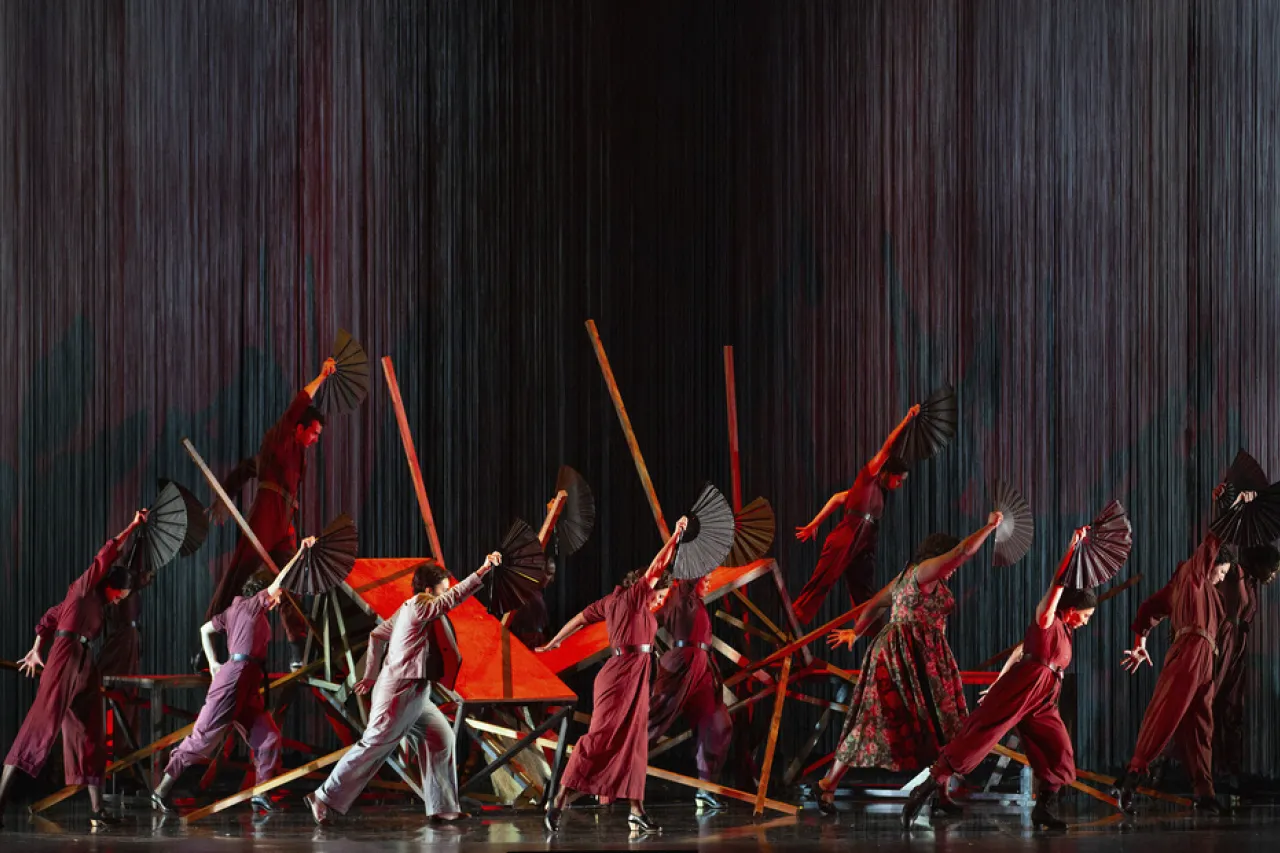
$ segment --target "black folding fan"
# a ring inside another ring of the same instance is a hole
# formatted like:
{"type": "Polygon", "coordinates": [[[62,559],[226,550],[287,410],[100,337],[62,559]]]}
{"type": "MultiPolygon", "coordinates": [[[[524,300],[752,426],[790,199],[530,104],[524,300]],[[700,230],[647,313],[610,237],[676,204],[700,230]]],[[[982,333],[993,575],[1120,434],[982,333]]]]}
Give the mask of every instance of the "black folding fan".
{"type": "Polygon", "coordinates": [[[758,559],[766,553],[773,541],[776,530],[775,516],[769,501],[762,497],[758,497],[742,509],[734,518],[735,527],[732,547],[723,565],[737,567],[746,565],[758,559]]]}
{"type": "Polygon", "coordinates": [[[1244,449],[1240,449],[1222,479],[1223,490],[1216,502],[1216,515],[1220,516],[1232,509],[1238,496],[1243,492],[1249,491],[1260,492],[1268,487],[1269,481],[1264,470],[1258,462],[1244,449]]]}
{"type": "Polygon", "coordinates": [[[1003,518],[994,535],[995,541],[993,565],[999,567],[1010,566],[1022,559],[1029,551],[1033,541],[1034,531],[1034,521],[1032,512],[1027,501],[1015,490],[1006,483],[997,482],[994,488],[994,509],[1002,514],[1003,518]]]}
{"type": "Polygon", "coordinates": [[[678,546],[672,573],[677,580],[693,580],[708,574],[724,562],[734,543],[735,519],[729,503],[715,487],[708,483],[687,515],[688,521],[687,528],[678,546]]]}
{"type": "Polygon", "coordinates": [[[126,564],[134,576],[136,586],[140,588],[148,586],[152,581],[156,572],[175,558],[184,542],[188,526],[188,513],[187,506],[176,484],[168,483],[162,487],[156,499],[148,509],[146,519],[136,530],[126,564]]]}
{"type": "Polygon", "coordinates": [[[1255,497],[1249,502],[1242,501],[1229,508],[1212,523],[1211,529],[1222,542],[1244,547],[1268,544],[1280,537],[1280,482],[1257,491],[1255,497]]]}
{"type": "Polygon", "coordinates": [[[285,589],[302,595],[317,595],[327,592],[342,583],[351,572],[358,553],[358,536],[356,527],[352,519],[344,513],[334,519],[288,573],[281,585],[285,589]]]}
{"type": "Polygon", "coordinates": [[[536,533],[524,520],[518,518],[510,528],[498,550],[502,557],[501,562],[491,573],[489,612],[498,618],[517,610],[534,598],[546,584],[547,579],[546,558],[536,533]]]}
{"type": "Polygon", "coordinates": [[[1084,539],[1079,543],[1061,580],[1065,586],[1079,588],[1092,588],[1108,581],[1115,576],[1128,557],[1132,546],[1131,526],[1125,508],[1118,500],[1112,500],[1091,523],[1084,539]]]}
{"type": "Polygon", "coordinates": [[[950,384],[945,384],[920,404],[918,413],[907,425],[894,446],[894,454],[911,464],[936,456],[955,436],[958,419],[958,406],[955,393],[950,384]]]}
{"type": "Polygon", "coordinates": [[[207,537],[209,526],[209,522],[203,505],[194,494],[179,483],[161,478],[159,482],[161,490],[170,485],[176,488],[182,499],[186,510],[187,526],[184,538],[177,555],[183,557],[189,556],[198,551],[207,537]]]}
{"type": "Polygon", "coordinates": [[[563,490],[568,494],[555,528],[565,555],[576,553],[587,542],[594,527],[596,512],[594,497],[585,479],[572,467],[565,465],[560,468],[555,486],[556,494],[563,490]]]}
{"type": "Polygon", "coordinates": [[[332,356],[336,365],[336,371],[322,383],[314,398],[316,407],[326,413],[344,413],[357,408],[367,395],[369,387],[369,363],[365,349],[345,330],[339,330],[334,343],[332,356]]]}

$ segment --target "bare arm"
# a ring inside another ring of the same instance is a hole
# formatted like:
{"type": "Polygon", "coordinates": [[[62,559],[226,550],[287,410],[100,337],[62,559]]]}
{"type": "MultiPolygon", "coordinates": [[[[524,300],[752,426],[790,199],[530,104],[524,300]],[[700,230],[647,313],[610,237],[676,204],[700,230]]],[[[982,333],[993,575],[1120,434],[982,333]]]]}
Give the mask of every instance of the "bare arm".
{"type": "Polygon", "coordinates": [[[848,490],[833,495],[808,525],[796,528],[796,538],[803,542],[813,538],[821,524],[838,508],[843,505],[847,498],[848,490]]]}
{"type": "Polygon", "coordinates": [[[301,543],[298,550],[290,560],[278,573],[273,581],[266,589],[272,598],[278,601],[283,581],[304,555],[316,542],[316,536],[305,538],[301,543]]]}
{"type": "Polygon", "coordinates": [[[916,568],[917,582],[923,592],[928,592],[938,581],[944,581],[958,568],[974,556],[1004,518],[1000,512],[991,512],[985,525],[972,533],[946,554],[923,561],[916,568]]]}
{"type": "Polygon", "coordinates": [[[584,627],[588,623],[584,615],[580,612],[561,628],[559,631],[546,645],[536,648],[535,651],[540,653],[557,648],[568,638],[584,627]]]}
{"type": "Polygon", "coordinates": [[[212,639],[214,634],[218,633],[212,621],[202,624],[200,631],[200,639],[202,647],[208,663],[211,675],[216,675],[222,664],[218,661],[216,651],[214,647],[212,639]]]}
{"type": "Polygon", "coordinates": [[[336,364],[333,358],[331,357],[326,359],[318,376],[303,388],[304,390],[313,400],[319,388],[329,376],[336,372],[336,364]]]}
{"type": "Polygon", "coordinates": [[[643,581],[648,584],[651,588],[655,587],[670,564],[674,556],[676,549],[685,530],[688,522],[686,517],[681,517],[677,522],[671,535],[663,547],[653,559],[644,576],[643,581]]]}
{"type": "Polygon", "coordinates": [[[919,412],[919,404],[912,406],[901,422],[890,432],[881,448],[866,465],[864,470],[872,477],[877,476],[892,456],[893,447],[906,427],[919,412]]]}

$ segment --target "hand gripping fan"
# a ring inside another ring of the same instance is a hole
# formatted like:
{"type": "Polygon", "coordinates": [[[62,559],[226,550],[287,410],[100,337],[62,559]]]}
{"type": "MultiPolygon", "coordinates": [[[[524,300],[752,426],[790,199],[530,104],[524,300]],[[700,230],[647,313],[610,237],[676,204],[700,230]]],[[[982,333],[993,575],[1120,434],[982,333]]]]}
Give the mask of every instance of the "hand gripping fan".
{"type": "Polygon", "coordinates": [[[950,384],[945,384],[920,404],[919,412],[907,425],[894,446],[894,454],[911,464],[936,456],[955,436],[958,419],[958,406],[955,393],[950,384]]]}
{"type": "Polygon", "coordinates": [[[1002,514],[1003,518],[994,535],[995,543],[993,565],[999,567],[1010,566],[1022,559],[1029,551],[1033,541],[1034,531],[1034,521],[1032,512],[1026,500],[1015,490],[1006,483],[997,482],[994,489],[994,509],[1002,514]]]}
{"type": "Polygon", "coordinates": [[[337,370],[322,383],[315,396],[315,406],[323,413],[343,413],[356,409],[367,396],[369,385],[369,364],[367,354],[360,344],[346,330],[339,330],[334,343],[332,355],[337,370]]]}
{"type": "Polygon", "coordinates": [[[722,494],[708,482],[687,516],[688,525],[678,546],[673,569],[673,576],[679,580],[693,580],[707,574],[723,563],[734,543],[735,520],[729,504],[722,494]]]}
{"type": "Polygon", "coordinates": [[[546,558],[536,533],[524,520],[518,518],[510,528],[498,550],[501,555],[501,563],[491,571],[490,613],[499,618],[522,607],[539,593],[547,581],[546,558]]]}
{"type": "Polygon", "coordinates": [[[1066,587],[1089,588],[1099,586],[1113,578],[1127,559],[1132,546],[1131,526],[1125,508],[1118,500],[1112,500],[1091,523],[1084,539],[1077,547],[1066,570],[1059,580],[1066,587]]]}
{"type": "Polygon", "coordinates": [[[316,595],[327,592],[342,583],[351,572],[358,553],[358,538],[356,526],[348,515],[342,514],[334,519],[290,571],[281,584],[282,588],[302,595],[316,595]]]}

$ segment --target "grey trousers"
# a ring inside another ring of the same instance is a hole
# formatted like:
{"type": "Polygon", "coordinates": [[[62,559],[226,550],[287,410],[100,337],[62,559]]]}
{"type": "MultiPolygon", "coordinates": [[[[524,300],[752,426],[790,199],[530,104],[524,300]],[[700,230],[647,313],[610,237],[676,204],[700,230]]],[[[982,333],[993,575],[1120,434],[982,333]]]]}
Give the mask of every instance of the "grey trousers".
{"type": "Polygon", "coordinates": [[[457,785],[453,730],[447,718],[430,699],[430,683],[422,681],[394,681],[385,683],[380,678],[373,689],[368,726],[360,740],[347,752],[314,795],[326,805],[344,815],[403,739],[416,751],[422,777],[425,811],[428,816],[460,812],[457,785]]]}

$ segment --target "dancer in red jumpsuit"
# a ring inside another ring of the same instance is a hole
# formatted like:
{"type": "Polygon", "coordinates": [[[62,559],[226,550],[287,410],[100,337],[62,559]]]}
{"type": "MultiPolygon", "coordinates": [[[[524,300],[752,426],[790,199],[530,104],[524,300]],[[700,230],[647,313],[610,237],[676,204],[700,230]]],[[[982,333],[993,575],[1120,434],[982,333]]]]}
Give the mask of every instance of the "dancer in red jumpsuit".
{"type": "Polygon", "coordinates": [[[1224,617],[1219,627],[1213,702],[1214,756],[1220,770],[1226,773],[1233,788],[1238,787],[1244,753],[1244,708],[1246,687],[1249,681],[1249,667],[1247,647],[1250,630],[1257,611],[1260,587],[1273,580],[1280,565],[1280,552],[1271,544],[1242,549],[1238,565],[1232,567],[1218,588],[1224,611],[1224,617]]]}
{"type": "MultiPolygon", "coordinates": [[[[253,753],[256,783],[261,783],[275,776],[279,769],[282,742],[279,727],[266,709],[262,687],[266,672],[266,658],[272,632],[268,614],[278,606],[282,596],[281,584],[301,556],[316,540],[308,536],[295,555],[272,581],[264,568],[252,576],[228,608],[201,627],[201,638],[212,676],[212,681],[192,731],[171,754],[162,780],[152,795],[153,806],[163,813],[173,812],[167,799],[173,786],[187,768],[196,763],[207,761],[221,743],[228,726],[234,726],[247,741],[253,753]],[[213,633],[223,633],[227,636],[228,660],[219,664],[212,642],[213,633]]],[[[251,798],[254,807],[269,812],[273,806],[264,795],[251,798]]]]}
{"type": "MultiPolygon", "coordinates": [[[[670,635],[673,645],[659,660],[657,680],[652,692],[649,720],[649,742],[654,743],[667,732],[682,713],[694,731],[697,747],[697,765],[699,779],[717,782],[732,738],[732,723],[723,699],[720,676],[713,656],[711,619],[703,600],[709,589],[709,575],[694,582],[683,581],[675,583],[657,617],[660,624],[670,635]]],[[[721,811],[725,805],[708,791],[699,789],[694,799],[699,811],[721,811]]]]}
{"type": "MultiPolygon", "coordinates": [[[[292,523],[297,504],[298,491],[305,479],[306,450],[318,441],[325,424],[323,416],[311,405],[317,390],[336,369],[334,359],[325,360],[320,374],[297,394],[284,414],[264,436],[254,467],[241,463],[227,483],[229,493],[233,493],[249,478],[256,477],[258,484],[247,522],[276,565],[284,564],[296,549],[296,533],[292,523]]],[[[242,535],[206,612],[206,623],[226,609],[246,581],[261,564],[261,559],[249,540],[242,535]]],[[[305,620],[291,605],[281,612],[292,652],[291,669],[301,667],[307,628],[305,620]]],[[[225,510],[217,503],[213,509],[215,519],[221,519],[225,510]]]]}
{"type": "Polygon", "coordinates": [[[540,652],[557,648],[564,640],[588,624],[605,621],[612,653],[596,678],[593,691],[594,705],[588,732],[579,739],[563,773],[560,786],[543,819],[547,831],[557,832],[565,802],[571,790],[594,794],[604,803],[623,798],[630,802],[629,826],[640,832],[661,831],[643,810],[649,737],[650,677],[651,655],[658,624],[651,610],[661,605],[668,590],[660,587],[688,521],[682,517],[677,523],[673,534],[645,571],[632,571],[611,594],[591,605],[568,622],[540,652]]]}
{"type": "Polygon", "coordinates": [[[146,512],[139,510],[126,529],[105,543],[90,566],[70,587],[63,601],[46,612],[36,627],[36,640],[30,651],[19,661],[22,673],[35,677],[38,668],[44,667],[35,699],[6,757],[0,783],[0,814],[10,792],[16,769],[35,777],[40,773],[60,731],[63,741],[65,779],[68,785],[85,785],[89,791],[92,825],[109,825],[119,822],[102,810],[101,786],[106,764],[102,713],[101,676],[88,645],[101,634],[106,607],[127,598],[135,580],[126,567],[115,563],[125,539],[146,519],[146,512]],[[52,638],[47,664],[40,654],[43,644],[52,638]]]}
{"type": "Polygon", "coordinates": [[[1175,635],[1147,709],[1132,757],[1114,789],[1121,812],[1135,814],[1135,791],[1153,759],[1160,755],[1171,738],[1175,738],[1194,786],[1196,808],[1218,815],[1221,810],[1215,795],[1212,774],[1214,663],[1223,607],[1215,585],[1223,580],[1237,559],[1234,546],[1221,546],[1216,536],[1210,533],[1189,559],[1180,565],[1167,585],[1141,604],[1132,626],[1135,637],[1134,648],[1125,652],[1122,666],[1132,674],[1151,659],[1146,647],[1147,634],[1165,618],[1170,618],[1175,635]]]}
{"type": "Polygon", "coordinates": [[[843,509],[845,515],[827,537],[813,574],[793,603],[793,609],[798,621],[803,625],[812,621],[833,585],[843,576],[853,607],[874,596],[875,557],[879,526],[887,493],[901,487],[907,476],[905,461],[892,455],[892,449],[902,432],[919,411],[917,404],[891,432],[878,452],[860,471],[851,487],[847,491],[835,493],[810,523],[796,529],[796,538],[803,542],[812,539],[825,519],[838,509],[843,509]]]}
{"type": "Polygon", "coordinates": [[[1091,590],[1067,589],[1059,582],[1087,528],[1077,529],[1051,586],[1038,605],[1033,623],[1028,627],[1022,643],[1015,649],[995,683],[931,767],[929,778],[914,789],[902,812],[902,826],[908,829],[927,800],[938,791],[947,787],[953,774],[963,776],[975,770],[1010,729],[1017,727],[1039,787],[1031,822],[1038,828],[1062,830],[1067,826],[1053,812],[1060,788],[1076,779],[1072,745],[1058,708],[1063,675],[1072,658],[1072,631],[1087,624],[1097,605],[1097,597],[1091,590]]]}

